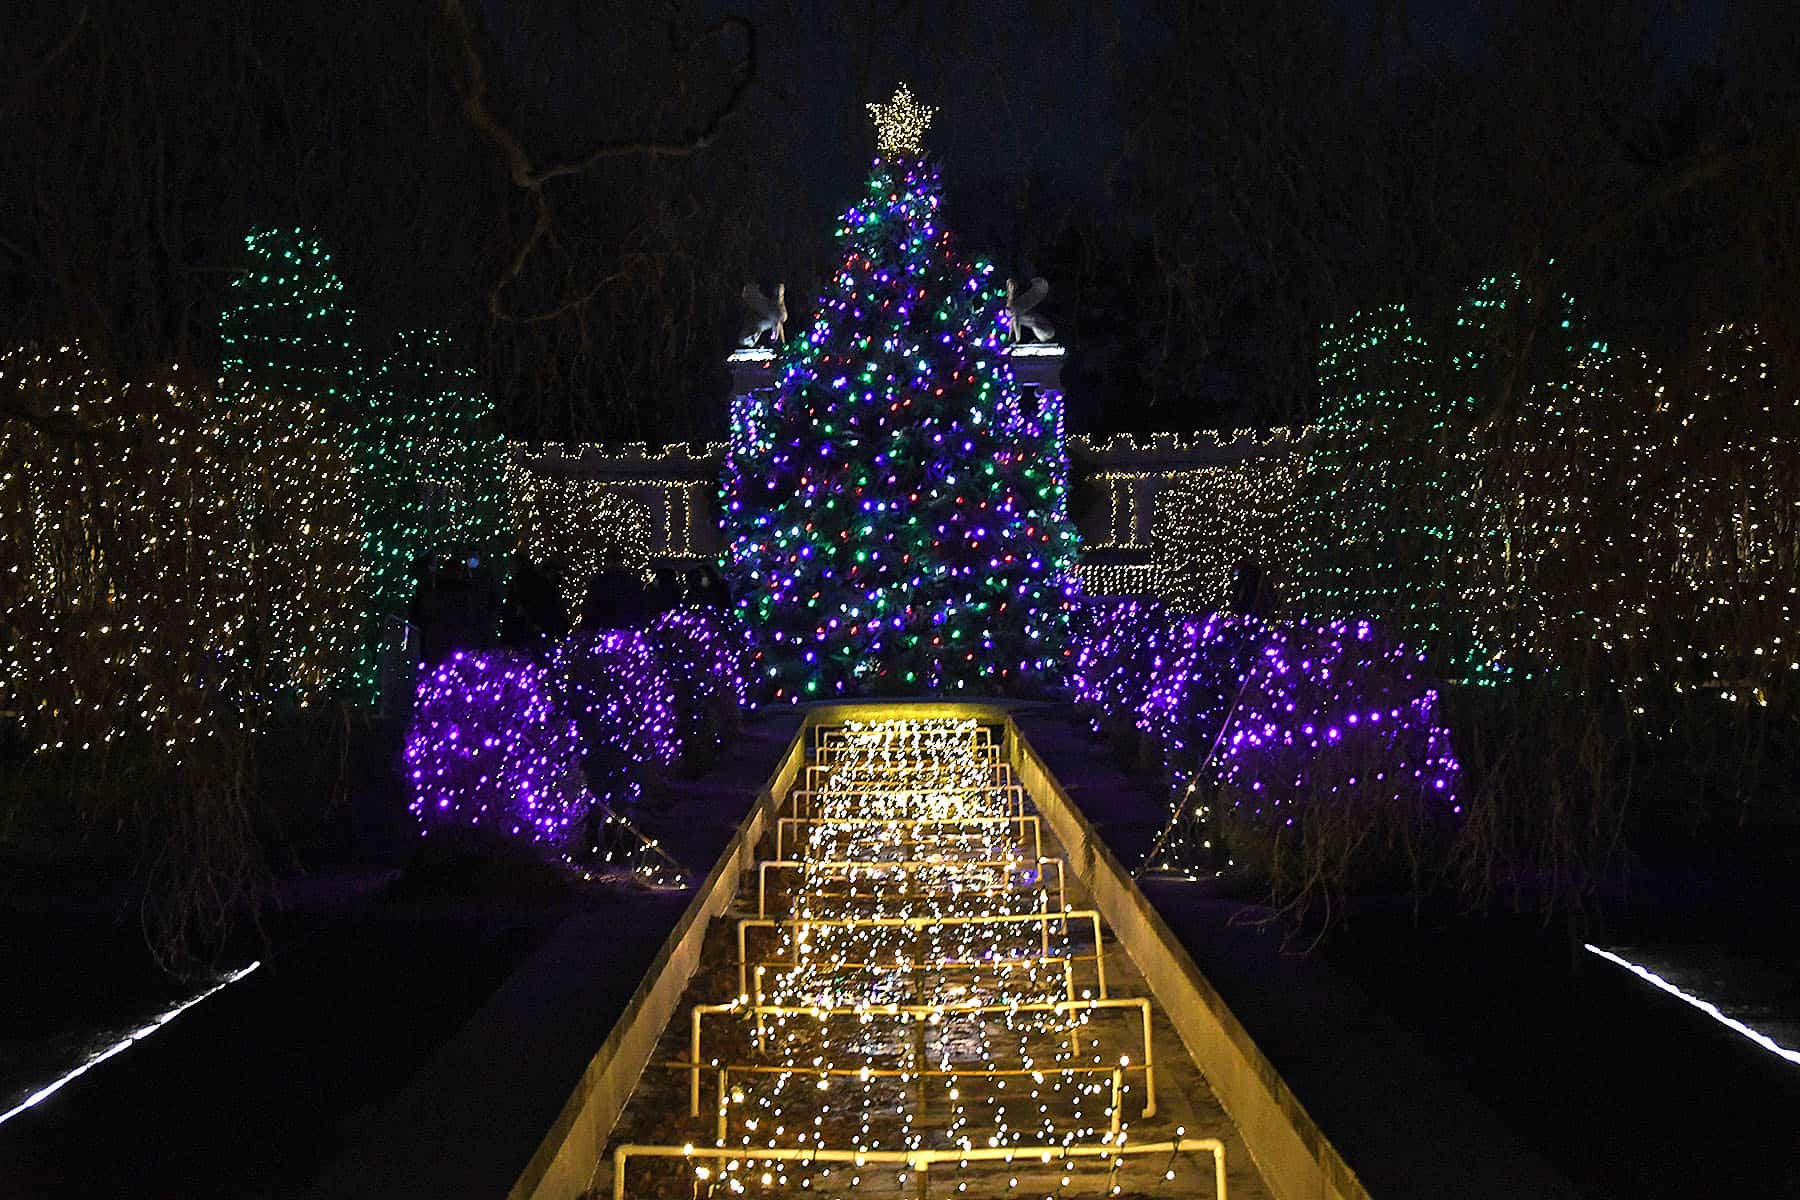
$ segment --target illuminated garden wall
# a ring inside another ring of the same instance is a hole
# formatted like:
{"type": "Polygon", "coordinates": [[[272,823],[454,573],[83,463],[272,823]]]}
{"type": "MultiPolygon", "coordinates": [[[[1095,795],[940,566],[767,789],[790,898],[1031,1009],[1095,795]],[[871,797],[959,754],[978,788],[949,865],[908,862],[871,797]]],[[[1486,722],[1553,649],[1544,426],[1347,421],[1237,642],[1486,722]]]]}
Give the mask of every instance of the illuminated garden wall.
{"type": "MultiPolygon", "coordinates": [[[[1271,565],[1277,586],[1291,574],[1291,537],[1287,536],[1294,482],[1309,431],[1281,430],[1066,437],[1071,515],[1080,529],[1075,568],[1085,593],[1160,597],[1200,611],[1228,593],[1235,565],[1247,558],[1271,565]]],[[[722,547],[716,483],[727,451],[724,445],[513,444],[508,447],[515,527],[525,534],[534,556],[576,565],[567,582],[576,604],[595,563],[606,557],[629,564],[689,568],[715,560],[722,547]]]]}

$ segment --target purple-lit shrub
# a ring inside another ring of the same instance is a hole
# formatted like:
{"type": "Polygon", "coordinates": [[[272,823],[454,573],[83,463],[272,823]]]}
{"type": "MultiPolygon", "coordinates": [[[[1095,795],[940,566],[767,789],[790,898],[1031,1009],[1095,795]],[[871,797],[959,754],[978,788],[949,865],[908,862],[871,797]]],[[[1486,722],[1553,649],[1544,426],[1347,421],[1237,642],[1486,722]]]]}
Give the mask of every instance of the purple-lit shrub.
{"type": "Polygon", "coordinates": [[[405,749],[412,810],[424,835],[453,827],[477,827],[562,848],[576,836],[587,812],[577,775],[579,748],[575,725],[559,713],[544,668],[511,652],[458,651],[439,663],[420,683],[405,749]]]}
{"type": "Polygon", "coordinates": [[[1310,800],[1416,809],[1422,819],[1457,816],[1459,772],[1448,730],[1436,723],[1437,692],[1424,672],[1423,656],[1382,635],[1369,620],[1294,625],[1266,640],[1257,653],[1216,762],[1216,779],[1234,795],[1234,805],[1247,820],[1286,824],[1295,806],[1310,800]]]}
{"type": "Polygon", "coordinates": [[[1201,617],[1172,615],[1150,630],[1145,644],[1147,689],[1134,712],[1135,726],[1157,746],[1165,772],[1173,784],[1184,788],[1196,776],[1216,742],[1261,648],[1272,636],[1269,626],[1258,618],[1216,613],[1201,617]]]}
{"type": "Polygon", "coordinates": [[[1405,873],[1414,887],[1441,856],[1461,812],[1458,791],[1461,771],[1447,730],[1437,720],[1438,693],[1425,673],[1422,655],[1385,636],[1366,620],[1297,624],[1277,633],[1261,645],[1211,771],[1226,805],[1226,825],[1235,855],[1269,874],[1277,896],[1303,905],[1405,873]]]}
{"type": "Polygon", "coordinates": [[[676,697],[669,677],[645,633],[636,629],[573,633],[558,643],[550,653],[550,670],[564,714],[578,726],[590,764],[598,751],[611,751],[636,764],[667,766],[678,756],[676,697]]]}
{"type": "Polygon", "coordinates": [[[1071,682],[1077,701],[1093,709],[1098,723],[1112,733],[1131,728],[1152,684],[1152,642],[1158,632],[1166,626],[1171,616],[1158,601],[1098,596],[1077,601],[1072,622],[1077,648],[1071,682]]]}
{"type": "Polygon", "coordinates": [[[1271,625],[1258,619],[1220,614],[1203,617],[1173,615],[1152,602],[1116,601],[1087,603],[1074,680],[1078,699],[1097,710],[1101,727],[1115,732],[1128,721],[1172,785],[1172,823],[1153,853],[1153,866],[1192,871],[1214,865],[1214,817],[1222,815],[1235,861],[1264,869],[1290,897],[1342,886],[1400,859],[1416,869],[1461,815],[1457,789],[1461,773],[1420,658],[1365,621],[1271,625]]]}
{"type": "Polygon", "coordinates": [[[736,730],[740,711],[749,705],[747,667],[750,651],[750,631],[738,612],[707,608],[682,608],[661,613],[649,630],[650,643],[670,682],[674,697],[676,739],[681,757],[690,759],[715,747],[736,730]]]}
{"type": "Polygon", "coordinates": [[[617,848],[608,841],[656,773],[703,740],[714,744],[735,728],[737,713],[746,700],[745,629],[729,615],[698,609],[664,614],[649,633],[631,630],[574,633],[555,645],[545,666],[513,651],[457,652],[438,665],[421,683],[405,750],[413,811],[424,833],[455,827],[484,829],[546,846],[582,862],[615,862],[617,848]]]}

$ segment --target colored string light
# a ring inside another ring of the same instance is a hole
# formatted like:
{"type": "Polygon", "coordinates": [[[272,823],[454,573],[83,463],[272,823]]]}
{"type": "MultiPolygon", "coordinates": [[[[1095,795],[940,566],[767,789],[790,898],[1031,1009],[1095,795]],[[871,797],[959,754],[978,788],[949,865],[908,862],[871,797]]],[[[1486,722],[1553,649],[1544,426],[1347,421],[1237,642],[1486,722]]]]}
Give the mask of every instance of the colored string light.
{"type": "Polygon", "coordinates": [[[724,562],[756,639],[754,674],[775,699],[789,701],[873,692],[1029,691],[1059,682],[1067,669],[1066,631],[1076,539],[1066,513],[1067,470],[1058,403],[1029,412],[1007,360],[1004,297],[987,263],[963,265],[936,215],[942,195],[938,173],[918,158],[905,155],[875,160],[864,199],[845,213],[838,231],[846,252],[812,326],[778,351],[773,392],[752,394],[735,404],[721,501],[722,523],[731,541],[724,562]]]}
{"type": "Polygon", "coordinates": [[[424,834],[453,826],[477,827],[561,849],[575,842],[587,816],[577,772],[580,750],[576,723],[558,709],[546,668],[513,652],[455,651],[421,679],[404,753],[412,794],[411,809],[424,834]]]}
{"type": "Polygon", "coordinates": [[[548,664],[562,711],[578,725],[590,755],[602,747],[631,762],[667,766],[677,758],[677,700],[672,682],[645,633],[636,629],[573,633],[552,648],[548,664]]]}
{"type": "Polygon", "coordinates": [[[1135,599],[1084,601],[1075,680],[1075,696],[1106,726],[1138,730],[1155,745],[1171,790],[1173,829],[1152,866],[1197,874],[1217,868],[1210,798],[1220,795],[1234,820],[1253,827],[1288,826],[1307,804],[1398,806],[1427,822],[1453,821],[1462,815],[1457,790],[1461,772],[1421,656],[1384,636],[1368,621],[1281,622],[1224,615],[1186,617],[1135,599]]]}

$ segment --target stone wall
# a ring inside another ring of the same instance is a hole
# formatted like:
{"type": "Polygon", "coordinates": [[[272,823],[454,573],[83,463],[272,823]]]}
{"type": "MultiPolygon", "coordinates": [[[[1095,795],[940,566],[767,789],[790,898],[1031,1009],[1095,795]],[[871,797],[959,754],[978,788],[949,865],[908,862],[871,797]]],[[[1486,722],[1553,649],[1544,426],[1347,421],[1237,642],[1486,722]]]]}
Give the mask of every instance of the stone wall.
{"type": "MultiPolygon", "coordinates": [[[[1228,508],[1238,489],[1228,486],[1233,470],[1257,470],[1287,460],[1306,447],[1309,430],[1280,429],[1111,436],[1103,440],[1077,434],[1067,439],[1074,488],[1070,507],[1082,537],[1080,568],[1087,591],[1097,594],[1148,594],[1172,598],[1178,593],[1213,590],[1212,584],[1183,578],[1196,559],[1172,532],[1193,526],[1180,506],[1228,508]]],[[[510,463],[517,525],[529,533],[535,550],[601,542],[612,543],[626,560],[671,566],[692,566],[716,558],[723,545],[716,504],[718,474],[726,448],[720,443],[580,445],[518,443],[512,447],[510,463]]]]}
{"type": "MultiPolygon", "coordinates": [[[[1093,594],[1148,594],[1171,599],[1218,593],[1227,581],[1187,579],[1195,571],[1215,572],[1243,551],[1222,541],[1244,489],[1236,474],[1265,474],[1307,448],[1310,427],[1068,437],[1072,492],[1070,509],[1082,538],[1079,567],[1084,585],[1093,594]],[[1221,541],[1212,553],[1194,553],[1195,530],[1221,541]],[[1190,509],[1207,507],[1216,492],[1215,521],[1194,521],[1190,509]]],[[[717,512],[717,486],[727,445],[720,442],[665,445],[514,443],[509,464],[517,528],[527,533],[534,555],[552,551],[569,563],[612,548],[629,561],[685,568],[715,559],[724,545],[717,512]]],[[[1054,345],[1017,346],[1010,354],[1015,379],[1034,404],[1058,403],[1063,349],[1054,345]]],[[[767,348],[735,351],[729,361],[740,403],[774,388],[774,356],[767,348]]]]}

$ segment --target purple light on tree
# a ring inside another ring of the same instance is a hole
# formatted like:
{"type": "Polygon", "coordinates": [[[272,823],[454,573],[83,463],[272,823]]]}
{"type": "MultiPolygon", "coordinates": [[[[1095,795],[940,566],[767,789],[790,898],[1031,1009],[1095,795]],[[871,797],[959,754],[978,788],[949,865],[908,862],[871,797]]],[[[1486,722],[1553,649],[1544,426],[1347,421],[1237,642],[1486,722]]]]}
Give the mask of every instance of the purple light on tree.
{"type": "Polygon", "coordinates": [[[438,664],[420,683],[404,751],[412,797],[410,807],[424,834],[454,826],[481,827],[561,848],[569,842],[585,817],[586,805],[575,771],[580,756],[575,724],[558,713],[545,670],[527,658],[505,651],[458,651],[438,664]]]}

